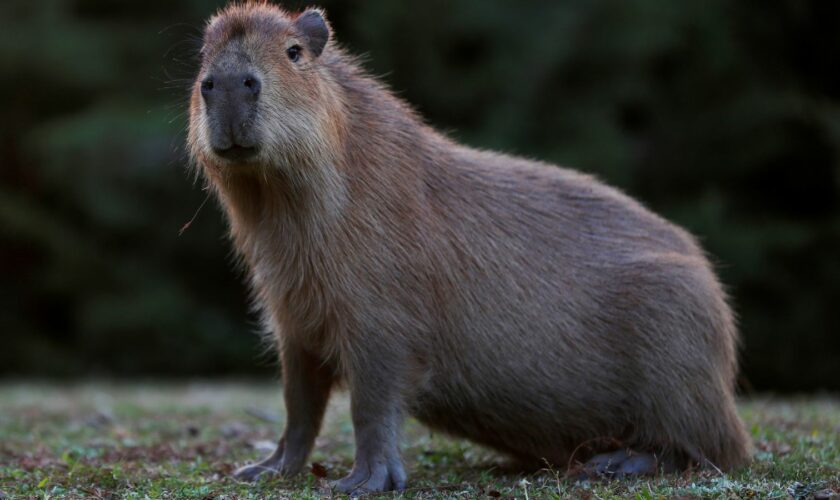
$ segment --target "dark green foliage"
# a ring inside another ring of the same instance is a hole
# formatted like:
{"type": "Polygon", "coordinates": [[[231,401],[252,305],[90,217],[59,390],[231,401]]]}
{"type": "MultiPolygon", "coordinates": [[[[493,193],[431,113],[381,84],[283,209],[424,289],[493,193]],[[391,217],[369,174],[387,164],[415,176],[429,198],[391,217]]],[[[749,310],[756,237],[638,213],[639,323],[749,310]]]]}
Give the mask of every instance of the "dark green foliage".
{"type": "MultiPolygon", "coordinates": [[[[804,0],[675,2],[606,0],[523,3],[480,0],[405,2],[373,0],[357,3],[323,1],[339,40],[353,52],[368,54],[367,67],[413,104],[436,126],[468,144],[530,156],[591,172],[620,187],[699,236],[717,264],[742,320],[745,387],[779,390],[840,389],[840,313],[840,64],[840,3],[804,0]]],[[[5,96],[0,125],[0,300],[0,326],[7,340],[0,354],[0,371],[9,374],[87,374],[92,372],[211,374],[266,369],[246,306],[245,289],[231,267],[221,216],[208,205],[182,237],[177,233],[205,197],[186,170],[183,146],[187,96],[203,21],[221,2],[191,0],[128,2],[51,0],[37,3],[15,0],[0,5],[0,92],[5,96]]]]}

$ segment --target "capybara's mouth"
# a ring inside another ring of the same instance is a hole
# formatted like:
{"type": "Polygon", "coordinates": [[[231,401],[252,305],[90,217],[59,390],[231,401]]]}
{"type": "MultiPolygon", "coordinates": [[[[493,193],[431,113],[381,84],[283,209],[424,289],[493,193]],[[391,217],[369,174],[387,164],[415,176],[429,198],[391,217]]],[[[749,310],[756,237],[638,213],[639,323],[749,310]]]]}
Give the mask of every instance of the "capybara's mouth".
{"type": "Polygon", "coordinates": [[[230,147],[224,149],[218,148],[214,148],[214,153],[223,158],[232,161],[247,161],[254,158],[258,152],[258,148],[253,146],[251,147],[242,146],[235,144],[230,147]]]}

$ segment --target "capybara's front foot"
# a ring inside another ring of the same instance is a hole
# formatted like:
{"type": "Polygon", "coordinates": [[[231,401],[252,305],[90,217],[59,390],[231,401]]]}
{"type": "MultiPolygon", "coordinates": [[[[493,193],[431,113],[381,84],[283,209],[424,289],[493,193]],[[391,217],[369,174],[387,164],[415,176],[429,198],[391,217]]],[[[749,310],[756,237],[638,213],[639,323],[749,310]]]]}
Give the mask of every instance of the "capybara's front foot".
{"type": "Polygon", "coordinates": [[[610,479],[620,479],[651,475],[655,474],[662,466],[667,473],[671,468],[668,463],[660,460],[652,453],[642,452],[636,452],[632,450],[619,450],[612,452],[595,455],[583,465],[582,478],[587,479],[605,478],[610,479]]]}
{"type": "Polygon", "coordinates": [[[400,491],[405,490],[406,480],[406,474],[402,464],[399,459],[376,461],[369,466],[356,464],[349,475],[332,484],[337,491],[350,495],[358,495],[395,490],[400,491]]]}
{"type": "Polygon", "coordinates": [[[240,481],[253,482],[262,476],[271,476],[279,472],[279,463],[271,458],[255,463],[246,465],[238,469],[233,473],[233,477],[240,481]]]}
{"type": "Polygon", "coordinates": [[[270,457],[269,458],[257,463],[246,465],[236,470],[233,475],[235,479],[242,481],[251,482],[255,481],[264,476],[267,477],[279,474],[286,477],[294,475],[300,472],[302,467],[298,466],[291,467],[286,465],[282,460],[277,460],[270,457]]]}
{"type": "Polygon", "coordinates": [[[253,482],[257,480],[261,477],[268,477],[277,474],[288,476],[294,475],[300,472],[303,466],[305,454],[301,453],[291,453],[291,450],[287,449],[283,440],[281,440],[276,450],[267,458],[259,462],[241,467],[233,473],[234,478],[241,481],[253,482]]]}

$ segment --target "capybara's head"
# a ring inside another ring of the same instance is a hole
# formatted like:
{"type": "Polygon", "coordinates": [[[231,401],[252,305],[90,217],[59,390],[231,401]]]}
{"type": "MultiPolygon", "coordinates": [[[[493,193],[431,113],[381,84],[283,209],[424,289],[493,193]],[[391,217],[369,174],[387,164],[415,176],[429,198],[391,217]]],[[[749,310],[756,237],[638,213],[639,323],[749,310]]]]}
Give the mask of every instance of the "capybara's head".
{"type": "Polygon", "coordinates": [[[330,28],[322,11],[313,8],[293,15],[266,3],[236,3],[221,11],[208,22],[201,51],[202,63],[191,95],[189,141],[192,156],[203,165],[228,170],[243,169],[250,165],[275,167],[295,157],[311,157],[314,149],[329,142],[330,124],[336,104],[330,93],[324,67],[325,51],[329,50],[330,28]]]}

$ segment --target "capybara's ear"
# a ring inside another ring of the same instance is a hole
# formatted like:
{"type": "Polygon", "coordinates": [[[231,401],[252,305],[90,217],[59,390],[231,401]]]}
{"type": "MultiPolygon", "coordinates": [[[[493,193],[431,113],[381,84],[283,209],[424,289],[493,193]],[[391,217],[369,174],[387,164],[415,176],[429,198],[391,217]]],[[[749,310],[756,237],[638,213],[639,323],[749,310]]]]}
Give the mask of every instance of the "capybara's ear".
{"type": "Polygon", "coordinates": [[[308,9],[301,13],[295,21],[294,25],[297,30],[306,40],[307,47],[311,52],[314,57],[318,57],[322,52],[330,36],[330,29],[325,19],[323,11],[319,9],[308,9]]]}

